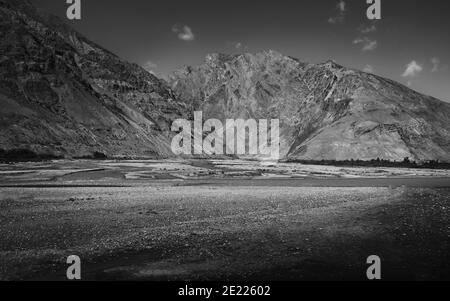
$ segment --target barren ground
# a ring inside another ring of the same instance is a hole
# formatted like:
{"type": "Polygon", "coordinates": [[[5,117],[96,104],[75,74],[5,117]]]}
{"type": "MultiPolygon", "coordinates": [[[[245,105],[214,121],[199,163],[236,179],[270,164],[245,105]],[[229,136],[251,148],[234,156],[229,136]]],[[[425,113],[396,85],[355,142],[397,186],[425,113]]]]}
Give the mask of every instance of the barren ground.
{"type": "MultiPolygon", "coordinates": [[[[217,172],[211,163],[192,164],[186,172],[180,172],[186,165],[162,167],[158,178],[143,179],[141,174],[156,174],[152,167],[133,164],[114,169],[92,169],[92,163],[72,162],[73,166],[57,164],[30,166],[7,166],[2,169],[0,193],[0,279],[65,280],[66,258],[70,255],[79,255],[82,261],[82,275],[85,280],[347,280],[364,280],[367,266],[366,259],[370,254],[382,257],[382,279],[403,280],[450,280],[450,180],[442,175],[438,178],[406,177],[360,178],[359,182],[345,177],[313,177],[280,179],[276,177],[242,176],[227,178],[228,170],[217,172]],[[199,177],[197,168],[213,171],[210,177],[199,177]],[[140,174],[139,178],[127,178],[128,173],[140,174]],[[187,175],[186,180],[175,177],[177,173],[187,175]]],[[[250,169],[240,168],[245,173],[250,169]]]]}

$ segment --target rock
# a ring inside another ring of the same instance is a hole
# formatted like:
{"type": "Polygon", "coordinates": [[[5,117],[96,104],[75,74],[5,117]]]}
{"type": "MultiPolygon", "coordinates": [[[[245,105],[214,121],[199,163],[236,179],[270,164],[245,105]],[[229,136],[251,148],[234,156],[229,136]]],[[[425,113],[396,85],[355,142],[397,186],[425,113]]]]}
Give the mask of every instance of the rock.
{"type": "Polygon", "coordinates": [[[173,120],[182,116],[187,111],[183,103],[177,101],[166,83],[135,64],[128,63],[79,34],[57,18],[35,9],[28,1],[0,0],[0,82],[0,145],[4,150],[27,149],[38,154],[51,154],[63,156],[97,157],[100,153],[102,157],[119,156],[146,156],[158,158],[171,156],[170,144],[171,138],[170,126],[173,120]]]}
{"type": "Polygon", "coordinates": [[[332,61],[319,64],[310,64],[274,51],[237,55],[209,54],[201,66],[184,68],[174,73],[166,83],[138,66],[125,61],[76,32],[58,18],[37,10],[26,0],[0,0],[0,142],[1,154],[31,154],[38,159],[42,156],[102,158],[118,157],[125,158],[145,157],[160,158],[173,156],[170,145],[174,134],[170,130],[172,122],[179,118],[191,119],[195,110],[203,111],[204,119],[281,119],[281,158],[297,160],[373,160],[378,159],[402,161],[406,158],[416,161],[435,160],[450,162],[450,104],[418,93],[394,81],[356,70],[346,68],[332,61]]]}
{"type": "Polygon", "coordinates": [[[223,121],[227,119],[265,119],[280,118],[281,154],[284,158],[304,160],[366,160],[379,159],[402,161],[407,157],[414,160],[435,160],[450,161],[450,104],[438,100],[418,93],[394,81],[356,70],[349,69],[330,61],[322,64],[309,64],[273,51],[252,54],[231,55],[217,54],[208,55],[204,63],[197,67],[187,67],[177,71],[170,76],[169,82],[177,97],[185,101],[192,110],[203,111],[204,119],[217,118],[223,121]]]}

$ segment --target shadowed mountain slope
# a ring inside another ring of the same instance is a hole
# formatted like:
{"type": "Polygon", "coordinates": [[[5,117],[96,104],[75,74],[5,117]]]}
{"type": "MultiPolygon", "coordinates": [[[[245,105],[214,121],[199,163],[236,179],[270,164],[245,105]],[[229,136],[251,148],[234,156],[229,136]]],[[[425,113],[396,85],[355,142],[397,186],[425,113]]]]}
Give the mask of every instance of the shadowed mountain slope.
{"type": "Polygon", "coordinates": [[[166,157],[171,155],[170,144],[171,139],[170,126],[173,120],[180,117],[187,111],[184,105],[176,100],[172,92],[165,83],[135,64],[126,62],[77,33],[59,19],[36,9],[27,1],[19,0],[0,0],[0,107],[0,148],[5,150],[18,149],[28,149],[38,153],[69,156],[91,155],[94,151],[116,156],[139,156],[166,157]]]}

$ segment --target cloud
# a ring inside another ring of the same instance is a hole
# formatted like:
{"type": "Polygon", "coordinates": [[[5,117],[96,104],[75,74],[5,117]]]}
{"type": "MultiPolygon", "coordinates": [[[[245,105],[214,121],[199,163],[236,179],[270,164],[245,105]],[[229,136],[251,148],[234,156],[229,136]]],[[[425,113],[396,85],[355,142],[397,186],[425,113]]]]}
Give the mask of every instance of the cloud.
{"type": "Polygon", "coordinates": [[[353,44],[357,45],[361,44],[362,46],[362,51],[371,51],[376,49],[378,45],[378,44],[377,40],[371,40],[371,39],[367,37],[362,37],[364,38],[358,38],[353,41],[353,44]]]}
{"type": "Polygon", "coordinates": [[[369,73],[373,73],[374,71],[373,66],[369,65],[366,65],[363,70],[364,72],[369,73]]]}
{"type": "Polygon", "coordinates": [[[377,28],[375,24],[373,24],[369,26],[362,26],[357,30],[363,34],[367,34],[372,33],[377,31],[377,28]]]}
{"type": "Polygon", "coordinates": [[[150,73],[155,74],[155,69],[159,68],[158,67],[158,65],[151,61],[147,61],[142,67],[147,71],[150,73]]]}
{"type": "Polygon", "coordinates": [[[172,32],[176,33],[179,39],[188,42],[193,41],[195,38],[195,36],[190,27],[189,27],[185,25],[177,24],[172,27],[172,32]]]}
{"type": "Polygon", "coordinates": [[[432,73],[437,72],[444,71],[448,70],[448,65],[442,65],[440,59],[436,57],[434,57],[430,59],[430,61],[432,65],[432,69],[431,71],[432,73]]]}
{"type": "Polygon", "coordinates": [[[423,72],[423,67],[420,65],[414,60],[413,61],[408,64],[407,63],[406,69],[402,75],[402,77],[413,77],[420,73],[422,70],[423,72]]]}
{"type": "Polygon", "coordinates": [[[331,17],[328,19],[328,23],[333,24],[343,23],[345,20],[345,16],[347,11],[346,2],[342,0],[336,6],[337,13],[335,16],[331,17]]]}
{"type": "Polygon", "coordinates": [[[238,41],[233,41],[235,42],[231,42],[227,44],[237,51],[242,51],[244,52],[248,50],[248,46],[243,43],[238,41]]]}
{"type": "Polygon", "coordinates": [[[440,69],[440,59],[435,57],[433,58],[430,59],[430,60],[433,66],[431,72],[438,72],[440,69]]]}

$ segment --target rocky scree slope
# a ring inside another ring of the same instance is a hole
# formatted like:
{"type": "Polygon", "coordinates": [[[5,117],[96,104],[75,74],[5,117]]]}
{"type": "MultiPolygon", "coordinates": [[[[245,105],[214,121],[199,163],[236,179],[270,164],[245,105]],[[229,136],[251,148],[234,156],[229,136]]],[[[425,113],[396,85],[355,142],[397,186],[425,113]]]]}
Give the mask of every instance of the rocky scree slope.
{"type": "Polygon", "coordinates": [[[401,161],[408,156],[412,161],[433,160],[450,161],[450,104],[438,100],[418,93],[394,81],[356,70],[346,68],[331,61],[321,64],[309,64],[273,51],[266,51],[261,53],[234,55],[214,54],[208,55],[204,63],[197,67],[186,67],[171,74],[169,82],[177,97],[184,100],[192,110],[202,110],[205,118],[217,118],[221,120],[243,118],[265,119],[276,118],[280,119],[281,135],[281,154],[283,158],[302,160],[366,160],[379,159],[401,161]]]}
{"type": "Polygon", "coordinates": [[[138,66],[127,62],[85,38],[57,18],[36,9],[27,1],[20,0],[0,0],[0,108],[0,150],[27,149],[40,154],[49,154],[61,156],[83,156],[98,152],[111,156],[146,156],[158,158],[171,156],[170,144],[171,138],[170,126],[173,120],[184,116],[188,111],[184,104],[178,101],[166,83],[138,66]]]}

